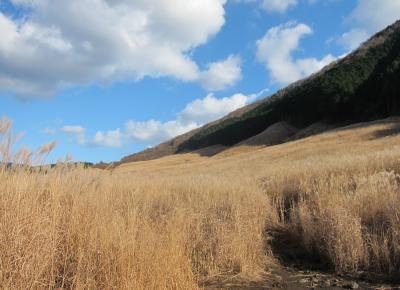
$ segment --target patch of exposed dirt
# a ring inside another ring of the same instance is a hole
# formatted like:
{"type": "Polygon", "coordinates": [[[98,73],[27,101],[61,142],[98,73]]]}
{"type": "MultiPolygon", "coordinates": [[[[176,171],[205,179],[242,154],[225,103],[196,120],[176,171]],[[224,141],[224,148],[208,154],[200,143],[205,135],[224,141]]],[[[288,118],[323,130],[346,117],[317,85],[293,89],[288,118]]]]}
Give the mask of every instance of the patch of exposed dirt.
{"type": "Polygon", "coordinates": [[[318,123],[314,123],[307,127],[299,131],[291,138],[295,140],[305,138],[311,136],[322,133],[334,128],[334,126],[326,123],[320,122],[316,122],[318,123]]]}
{"type": "Polygon", "coordinates": [[[270,126],[265,130],[259,134],[252,137],[243,141],[235,146],[247,145],[251,146],[264,145],[274,145],[282,143],[288,140],[292,136],[296,133],[296,128],[285,122],[279,122],[270,126]]]}
{"type": "Polygon", "coordinates": [[[396,289],[400,290],[400,285],[392,284],[381,282],[379,277],[373,277],[369,274],[363,273],[358,273],[354,275],[339,275],[329,271],[329,266],[312,257],[301,247],[297,241],[286,232],[281,230],[267,232],[267,234],[270,238],[267,242],[271,248],[277,261],[276,265],[269,267],[261,277],[255,281],[244,278],[239,275],[228,275],[216,277],[205,282],[200,285],[203,289],[210,290],[224,289],[235,290],[288,289],[295,290],[318,289],[334,290],[351,289],[378,289],[383,290],[396,289]]]}
{"type": "Polygon", "coordinates": [[[376,284],[370,283],[350,277],[336,275],[324,272],[306,270],[302,270],[294,267],[277,266],[270,269],[264,276],[262,280],[252,281],[238,277],[221,277],[208,281],[201,286],[208,290],[226,289],[233,290],[237,290],[241,289],[246,290],[277,289],[287,289],[295,290],[318,289],[335,290],[352,289],[400,289],[400,288],[394,285],[376,284]]]}

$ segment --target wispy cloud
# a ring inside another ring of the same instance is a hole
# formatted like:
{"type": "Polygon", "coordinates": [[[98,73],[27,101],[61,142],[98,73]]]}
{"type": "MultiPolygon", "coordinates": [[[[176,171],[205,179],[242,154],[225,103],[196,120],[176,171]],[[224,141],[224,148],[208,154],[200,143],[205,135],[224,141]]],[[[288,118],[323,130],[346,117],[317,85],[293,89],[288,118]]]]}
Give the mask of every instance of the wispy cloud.
{"type": "Polygon", "coordinates": [[[354,9],[346,19],[346,22],[352,27],[349,31],[345,33],[338,39],[338,43],[348,50],[352,50],[356,48],[369,37],[380,30],[391,24],[395,21],[400,19],[400,1],[396,0],[357,0],[357,3],[354,9]]]}
{"type": "Polygon", "coordinates": [[[48,135],[55,135],[57,131],[56,129],[48,128],[43,128],[41,131],[41,133],[48,135]]]}
{"type": "Polygon", "coordinates": [[[58,130],[60,130],[60,131],[71,136],[76,140],[78,144],[86,144],[86,135],[85,137],[86,130],[82,126],[76,125],[67,125],[69,126],[64,126],[58,130]]]}
{"type": "Polygon", "coordinates": [[[275,12],[282,13],[287,11],[290,7],[294,7],[298,4],[298,0],[234,0],[235,2],[252,3],[257,3],[261,9],[262,9],[268,12],[275,12]]]}
{"type": "Polygon", "coordinates": [[[299,0],[262,0],[261,3],[261,7],[267,11],[272,12],[284,12],[291,7],[297,5],[298,1],[299,0]]]}

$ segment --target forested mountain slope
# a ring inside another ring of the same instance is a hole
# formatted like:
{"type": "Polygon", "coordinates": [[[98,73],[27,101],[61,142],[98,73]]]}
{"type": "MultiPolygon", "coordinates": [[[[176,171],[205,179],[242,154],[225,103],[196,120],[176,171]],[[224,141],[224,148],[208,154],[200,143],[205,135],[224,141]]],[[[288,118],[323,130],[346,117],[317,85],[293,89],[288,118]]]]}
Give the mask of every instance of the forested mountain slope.
{"type": "Polygon", "coordinates": [[[215,145],[232,146],[262,132],[272,125],[279,122],[285,122],[298,129],[302,129],[314,123],[320,122],[340,125],[382,118],[400,113],[400,21],[397,22],[375,35],[354,52],[324,68],[319,72],[303,80],[297,82],[258,102],[238,110],[221,119],[173,139],[158,146],[124,158],[121,162],[128,162],[152,159],[176,153],[195,150],[215,145]]]}

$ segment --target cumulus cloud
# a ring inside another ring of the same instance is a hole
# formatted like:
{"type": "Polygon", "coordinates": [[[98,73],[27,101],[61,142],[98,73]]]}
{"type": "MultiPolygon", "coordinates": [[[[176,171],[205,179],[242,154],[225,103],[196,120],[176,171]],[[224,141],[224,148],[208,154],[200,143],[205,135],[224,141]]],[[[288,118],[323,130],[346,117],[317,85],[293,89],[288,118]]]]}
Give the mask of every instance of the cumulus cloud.
{"type": "Polygon", "coordinates": [[[86,129],[82,126],[78,125],[67,125],[57,129],[51,128],[46,128],[42,130],[42,134],[54,135],[58,132],[64,133],[70,137],[70,141],[74,142],[80,145],[93,146],[118,147],[120,147],[123,145],[125,136],[120,129],[111,130],[103,132],[98,130],[92,138],[88,138],[86,129]]]}
{"type": "Polygon", "coordinates": [[[118,128],[114,130],[104,131],[97,131],[93,137],[88,137],[85,128],[77,125],[71,126],[65,126],[57,130],[46,128],[42,133],[54,134],[58,131],[67,135],[73,137],[73,141],[81,145],[92,146],[119,147],[132,142],[138,142],[150,145],[162,142],[192,130],[217,119],[222,117],[227,114],[254,101],[258,97],[268,90],[264,90],[256,94],[245,95],[243,94],[235,94],[229,97],[217,98],[212,93],[201,99],[197,99],[187,104],[184,109],[177,114],[175,119],[163,122],[158,120],[137,121],[131,120],[126,121],[123,131],[118,128]]]}
{"type": "Polygon", "coordinates": [[[299,24],[291,22],[286,24],[270,28],[263,37],[256,42],[257,54],[257,59],[266,66],[267,69],[270,73],[272,81],[281,85],[285,85],[303,78],[319,70],[331,62],[336,58],[329,54],[320,59],[312,58],[306,58],[294,59],[293,54],[295,51],[299,49],[300,41],[303,37],[312,34],[312,29],[307,25],[300,23],[299,24]]]}
{"type": "Polygon", "coordinates": [[[209,64],[207,70],[201,73],[201,81],[203,85],[207,90],[212,91],[216,91],[221,90],[234,84],[242,78],[241,69],[241,60],[239,56],[230,55],[227,59],[222,61],[209,64]]]}
{"type": "Polygon", "coordinates": [[[131,120],[126,122],[126,133],[129,138],[134,141],[155,143],[164,141],[197,128],[200,125],[196,123],[183,123],[178,120],[174,120],[165,122],[155,120],[151,120],[143,122],[139,122],[131,120]]]}
{"type": "Polygon", "coordinates": [[[94,138],[88,143],[91,145],[103,146],[108,147],[121,147],[123,144],[123,138],[124,138],[123,134],[119,128],[118,129],[105,132],[99,131],[95,134],[94,138]]]}
{"type": "Polygon", "coordinates": [[[196,47],[205,43],[214,35],[218,33],[225,22],[225,12],[224,7],[226,0],[117,0],[11,0],[15,6],[27,6],[29,13],[21,19],[17,19],[0,12],[0,33],[2,37],[0,44],[0,90],[10,91],[22,96],[46,96],[68,86],[129,79],[139,80],[146,76],[155,77],[168,76],[184,81],[199,82],[213,89],[225,88],[239,79],[240,73],[238,58],[232,57],[210,65],[208,71],[202,72],[190,56],[190,52],[196,47]],[[218,74],[224,70],[231,76],[224,78],[218,74]],[[212,75],[220,79],[213,82],[209,80],[212,75]]]}
{"type": "Polygon", "coordinates": [[[349,16],[347,18],[347,22],[351,24],[352,28],[351,30],[345,33],[340,37],[339,42],[341,44],[347,49],[352,50],[356,48],[369,37],[375,33],[383,29],[387,26],[400,19],[400,1],[396,0],[357,0],[356,6],[349,16]]]}
{"type": "Polygon", "coordinates": [[[217,98],[212,94],[207,95],[205,98],[195,100],[190,103],[179,113],[178,118],[182,123],[190,123],[203,124],[217,119],[253,101],[257,96],[253,94],[251,95],[245,95],[238,93],[240,94],[235,94],[229,97],[225,97],[220,99],[217,98]]]}

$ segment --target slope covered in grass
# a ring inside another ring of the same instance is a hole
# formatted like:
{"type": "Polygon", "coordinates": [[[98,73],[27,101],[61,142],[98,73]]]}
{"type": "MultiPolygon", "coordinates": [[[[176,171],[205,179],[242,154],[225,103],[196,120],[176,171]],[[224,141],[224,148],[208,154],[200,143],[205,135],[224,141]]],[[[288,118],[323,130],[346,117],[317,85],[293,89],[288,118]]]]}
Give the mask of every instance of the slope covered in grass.
{"type": "MultiPolygon", "coordinates": [[[[234,184],[250,179],[263,191],[267,199],[272,205],[274,222],[269,222],[265,231],[271,234],[278,230],[286,241],[290,240],[301,252],[300,259],[306,257],[305,264],[316,261],[320,264],[339,273],[362,273],[368,277],[369,273],[382,273],[393,278],[398,277],[400,262],[400,222],[398,218],[400,214],[400,146],[400,118],[391,118],[381,121],[355,124],[303,139],[269,147],[235,147],[211,157],[201,157],[195,153],[179,154],[151,161],[125,164],[116,169],[119,173],[186,178],[214,178],[234,184]]],[[[280,254],[272,251],[269,255],[280,259],[280,254]]],[[[268,239],[274,238],[266,234],[263,238],[268,239]]],[[[248,191],[248,196],[252,196],[252,192],[248,191]]]]}
{"type": "MultiPolygon", "coordinates": [[[[270,269],[279,269],[283,253],[272,245],[282,243],[279,237],[291,240],[294,247],[338,273],[380,273],[396,279],[400,265],[400,161],[400,119],[390,119],[379,122],[355,125],[280,145],[243,150],[238,147],[228,154],[222,152],[212,157],[203,157],[195,153],[174,155],[151,161],[128,163],[110,170],[102,170],[67,164],[33,170],[30,166],[0,167],[0,277],[0,289],[203,289],[216,289],[212,281],[220,281],[220,287],[227,289],[230,280],[240,284],[236,289],[254,289],[256,284],[268,289],[275,287],[277,278],[272,277],[270,269]]],[[[1,146],[1,156],[13,157],[7,146],[1,146]]],[[[299,276],[292,273],[291,279],[298,284],[299,276]]],[[[8,144],[7,133],[0,138],[8,144]]]]}

